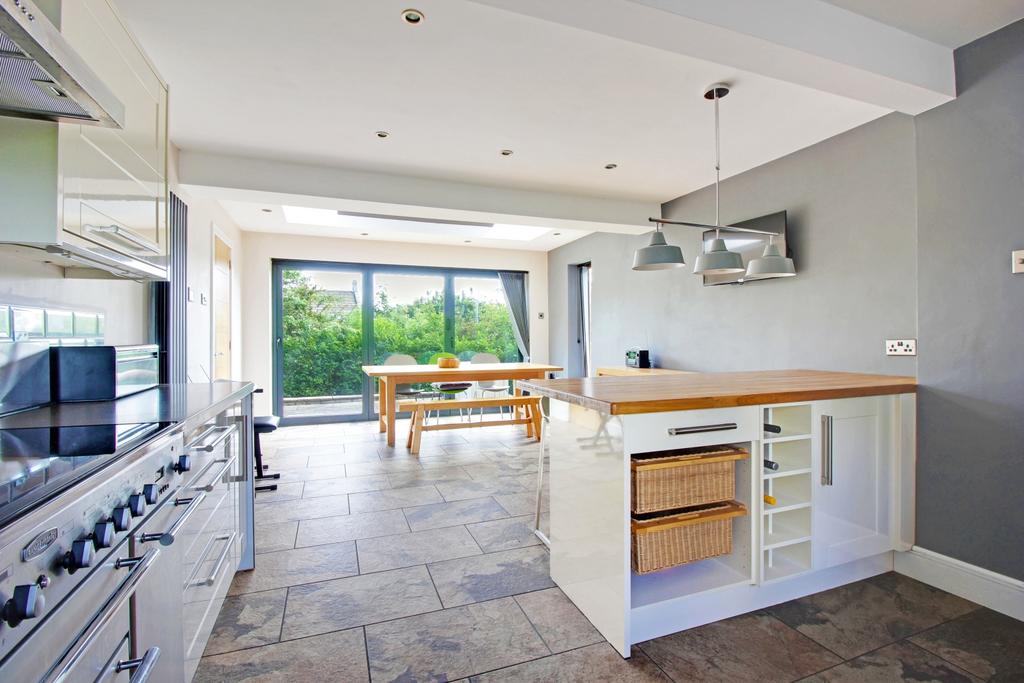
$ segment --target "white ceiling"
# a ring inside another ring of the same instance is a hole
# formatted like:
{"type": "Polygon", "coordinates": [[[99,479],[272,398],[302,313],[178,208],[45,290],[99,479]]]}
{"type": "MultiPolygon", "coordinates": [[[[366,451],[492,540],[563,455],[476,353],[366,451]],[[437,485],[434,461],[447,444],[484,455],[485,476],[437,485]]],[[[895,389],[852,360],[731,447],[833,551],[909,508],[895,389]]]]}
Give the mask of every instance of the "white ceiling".
{"type": "Polygon", "coordinates": [[[272,233],[282,235],[306,235],[390,242],[443,244],[458,247],[476,247],[514,249],[533,251],[549,251],[584,236],[590,232],[559,227],[544,227],[498,224],[493,226],[447,223],[441,221],[427,222],[338,215],[336,207],[330,200],[307,200],[298,206],[230,200],[219,200],[236,224],[248,231],[272,233]]]}
{"type": "Polygon", "coordinates": [[[956,48],[988,34],[1024,17],[1024,0],[824,0],[829,3],[881,22],[947,47],[956,48]]]}
{"type": "Polygon", "coordinates": [[[171,135],[175,144],[186,149],[500,186],[614,198],[669,200],[713,181],[712,106],[700,97],[707,84],[723,80],[734,83],[734,91],[722,104],[722,173],[726,178],[887,114],[888,109],[654,48],[462,0],[415,0],[427,20],[412,28],[399,15],[411,0],[311,0],[301,3],[255,2],[244,0],[119,0],[120,9],[172,88],[171,135]],[[386,140],[375,137],[378,129],[392,133],[386,140]],[[505,147],[515,151],[509,158],[498,154],[505,147]]]}

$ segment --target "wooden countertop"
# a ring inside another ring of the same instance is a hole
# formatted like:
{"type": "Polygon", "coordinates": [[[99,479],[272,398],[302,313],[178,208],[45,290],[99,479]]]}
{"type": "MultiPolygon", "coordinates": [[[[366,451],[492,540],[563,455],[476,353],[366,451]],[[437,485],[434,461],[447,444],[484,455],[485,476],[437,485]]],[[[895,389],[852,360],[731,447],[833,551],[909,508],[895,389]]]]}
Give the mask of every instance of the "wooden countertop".
{"type": "Polygon", "coordinates": [[[605,376],[616,376],[620,377],[639,376],[666,375],[691,374],[687,371],[665,368],[642,368],[623,366],[618,367],[598,367],[595,374],[600,377],[605,376]]]}
{"type": "Polygon", "coordinates": [[[631,414],[807,401],[916,392],[916,379],[912,377],[809,370],[760,371],[658,375],[635,377],[603,377],[520,381],[519,387],[527,391],[613,414],[631,414]]]}

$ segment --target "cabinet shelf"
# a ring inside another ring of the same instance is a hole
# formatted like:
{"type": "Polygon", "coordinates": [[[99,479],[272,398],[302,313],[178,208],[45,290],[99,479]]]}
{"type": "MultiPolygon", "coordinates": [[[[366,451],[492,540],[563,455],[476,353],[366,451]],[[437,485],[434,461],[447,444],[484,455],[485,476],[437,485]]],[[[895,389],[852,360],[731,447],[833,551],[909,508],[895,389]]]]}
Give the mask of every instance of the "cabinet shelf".
{"type": "Polygon", "coordinates": [[[779,548],[811,540],[808,529],[799,527],[786,525],[779,522],[774,522],[772,533],[764,535],[763,548],[764,550],[779,548]]]}
{"type": "Polygon", "coordinates": [[[777,503],[770,506],[766,503],[763,511],[765,515],[774,514],[798,509],[809,508],[811,505],[810,501],[794,497],[776,495],[777,503]]]}
{"type": "Polygon", "coordinates": [[[801,562],[785,557],[781,557],[776,552],[776,556],[771,567],[765,567],[764,574],[764,581],[769,582],[793,576],[810,571],[810,566],[801,562]]]}
{"type": "Polygon", "coordinates": [[[784,432],[776,434],[765,432],[763,441],[766,443],[778,443],[794,441],[807,440],[812,439],[812,434],[799,432],[784,432]]]}
{"type": "Polygon", "coordinates": [[[811,467],[798,467],[788,468],[785,466],[780,464],[780,468],[776,471],[766,470],[764,474],[764,479],[776,479],[784,477],[811,473],[811,467]]]}

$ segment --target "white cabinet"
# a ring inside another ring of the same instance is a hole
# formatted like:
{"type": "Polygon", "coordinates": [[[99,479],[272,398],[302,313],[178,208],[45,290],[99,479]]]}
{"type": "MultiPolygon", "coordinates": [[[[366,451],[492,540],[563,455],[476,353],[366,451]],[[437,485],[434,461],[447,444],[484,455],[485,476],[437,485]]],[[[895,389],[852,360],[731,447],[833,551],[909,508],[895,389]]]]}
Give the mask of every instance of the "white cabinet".
{"type": "Polygon", "coordinates": [[[108,0],[76,0],[62,5],[62,35],[125,105],[125,123],[122,129],[76,124],[61,124],[59,131],[59,149],[63,182],[63,229],[90,241],[160,266],[167,264],[167,89],[127,30],[108,0]]]}
{"type": "Polygon", "coordinates": [[[892,446],[892,397],[867,397],[814,402],[812,406],[812,506],[812,549],[814,570],[838,565],[893,549],[890,531],[894,504],[894,467],[896,455],[892,446]]]}

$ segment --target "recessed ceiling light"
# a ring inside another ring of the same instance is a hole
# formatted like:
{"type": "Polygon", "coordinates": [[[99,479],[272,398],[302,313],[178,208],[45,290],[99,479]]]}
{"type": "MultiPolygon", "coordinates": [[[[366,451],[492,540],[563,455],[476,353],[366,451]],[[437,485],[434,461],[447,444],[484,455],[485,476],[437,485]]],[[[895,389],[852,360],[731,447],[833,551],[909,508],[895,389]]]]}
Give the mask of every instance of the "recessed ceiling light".
{"type": "Polygon", "coordinates": [[[470,243],[473,241],[471,240],[464,240],[464,243],[470,243]]]}
{"type": "Polygon", "coordinates": [[[607,170],[613,170],[617,168],[617,164],[613,163],[608,163],[603,167],[607,170]]]}
{"type": "Polygon", "coordinates": [[[414,25],[420,24],[425,18],[424,14],[419,10],[410,8],[402,11],[402,18],[407,24],[414,25]]]}
{"type": "Polygon", "coordinates": [[[272,211],[272,209],[268,208],[262,208],[261,211],[265,213],[271,213],[272,211]]]}
{"type": "Polygon", "coordinates": [[[388,131],[384,131],[382,130],[376,132],[376,136],[381,139],[388,138],[390,134],[388,131]]]}
{"type": "Polygon", "coordinates": [[[364,233],[359,233],[363,236],[368,236],[369,234],[370,233],[362,232],[364,233]]]}
{"type": "Polygon", "coordinates": [[[509,149],[502,149],[499,153],[503,156],[511,156],[514,152],[513,150],[509,149]]]}
{"type": "Polygon", "coordinates": [[[555,232],[554,231],[553,236],[559,236],[562,234],[559,232],[555,232]]]}

